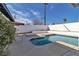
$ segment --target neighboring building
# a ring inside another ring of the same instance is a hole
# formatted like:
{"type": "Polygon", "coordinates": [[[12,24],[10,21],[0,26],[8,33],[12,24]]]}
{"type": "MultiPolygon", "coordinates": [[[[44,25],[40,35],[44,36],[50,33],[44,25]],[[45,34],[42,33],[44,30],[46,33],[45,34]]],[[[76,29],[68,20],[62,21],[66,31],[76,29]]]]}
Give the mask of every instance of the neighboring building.
{"type": "Polygon", "coordinates": [[[14,22],[15,26],[25,25],[24,24],[24,23],[14,22]]]}
{"type": "Polygon", "coordinates": [[[43,22],[40,20],[35,19],[34,21],[33,19],[33,25],[43,25],[43,22]]]}

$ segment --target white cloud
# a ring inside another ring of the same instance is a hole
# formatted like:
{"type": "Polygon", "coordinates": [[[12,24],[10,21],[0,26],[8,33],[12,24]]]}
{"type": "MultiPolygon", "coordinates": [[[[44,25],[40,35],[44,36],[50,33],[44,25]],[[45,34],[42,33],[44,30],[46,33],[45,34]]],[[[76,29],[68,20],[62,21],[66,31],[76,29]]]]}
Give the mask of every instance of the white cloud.
{"type": "Polygon", "coordinates": [[[50,7],[50,10],[53,10],[54,8],[54,6],[52,4],[50,7]]]}
{"type": "Polygon", "coordinates": [[[31,11],[33,15],[39,15],[39,13],[33,10],[29,10],[31,11]]]}
{"type": "Polygon", "coordinates": [[[55,8],[53,7],[55,6],[51,6],[51,9],[55,8]]]}
{"type": "Polygon", "coordinates": [[[7,3],[7,7],[8,7],[12,14],[12,16],[13,16],[15,20],[16,21],[24,23],[27,23],[25,22],[32,24],[32,21],[26,17],[30,17],[30,13],[27,12],[25,13],[21,11],[17,10],[12,7],[12,5],[8,4],[7,3]],[[16,17],[14,17],[14,16],[15,16],[16,17]]]}
{"type": "Polygon", "coordinates": [[[26,24],[30,23],[28,24],[34,24],[30,21],[28,20],[30,19],[26,19],[19,17],[21,18],[19,18],[14,21],[19,22],[26,24]],[[27,21],[26,22],[26,20],[27,20],[27,21]]]}
{"type": "Polygon", "coordinates": [[[18,22],[24,23],[27,24],[27,23],[32,24],[32,21],[31,20],[18,15],[14,14],[12,15],[16,15],[15,21],[18,22]]]}
{"type": "Polygon", "coordinates": [[[38,18],[40,18],[40,13],[36,11],[32,10],[30,10],[31,13],[38,18]]]}

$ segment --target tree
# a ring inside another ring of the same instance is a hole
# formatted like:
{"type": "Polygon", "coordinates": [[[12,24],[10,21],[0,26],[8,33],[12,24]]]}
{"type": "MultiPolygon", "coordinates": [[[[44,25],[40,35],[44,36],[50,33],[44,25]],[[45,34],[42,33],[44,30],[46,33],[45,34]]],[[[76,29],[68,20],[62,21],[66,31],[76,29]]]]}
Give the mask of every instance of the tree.
{"type": "Polygon", "coordinates": [[[52,23],[52,25],[55,25],[55,23],[52,23]]]}
{"type": "Polygon", "coordinates": [[[70,4],[74,7],[79,7],[79,3],[72,3],[70,4]]]}
{"type": "Polygon", "coordinates": [[[7,16],[4,16],[0,11],[0,55],[5,55],[6,50],[9,44],[12,43],[15,38],[15,30],[14,25],[11,21],[7,20],[9,19],[5,17],[7,16]]]}
{"type": "Polygon", "coordinates": [[[65,18],[63,19],[64,23],[67,23],[67,19],[65,18]]]}

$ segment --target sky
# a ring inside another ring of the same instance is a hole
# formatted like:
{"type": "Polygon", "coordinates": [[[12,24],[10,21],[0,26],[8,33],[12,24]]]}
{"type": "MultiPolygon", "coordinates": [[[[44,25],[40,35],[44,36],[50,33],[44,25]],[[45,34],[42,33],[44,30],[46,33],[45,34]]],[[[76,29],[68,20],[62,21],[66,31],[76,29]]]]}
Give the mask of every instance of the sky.
{"type": "MultiPolygon", "coordinates": [[[[33,20],[39,20],[43,22],[44,22],[44,4],[42,3],[9,3],[11,4],[6,4],[12,15],[15,20],[15,21],[20,22],[33,24],[33,20]]],[[[74,8],[71,4],[63,3],[50,3],[45,7],[47,7],[46,10],[46,24],[50,24],[54,23],[58,24],[59,23],[63,23],[63,19],[66,18],[68,23],[77,22],[79,18],[79,8],[74,8]]]]}

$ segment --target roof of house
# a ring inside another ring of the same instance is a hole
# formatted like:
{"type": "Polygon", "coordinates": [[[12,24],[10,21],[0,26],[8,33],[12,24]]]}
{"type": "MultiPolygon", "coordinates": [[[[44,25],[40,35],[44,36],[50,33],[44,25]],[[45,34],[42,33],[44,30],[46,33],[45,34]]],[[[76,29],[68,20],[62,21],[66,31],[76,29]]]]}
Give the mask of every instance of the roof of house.
{"type": "Polygon", "coordinates": [[[10,21],[13,21],[14,23],[14,20],[10,12],[6,6],[6,4],[2,3],[0,3],[0,10],[6,17],[10,19],[10,21]]]}

